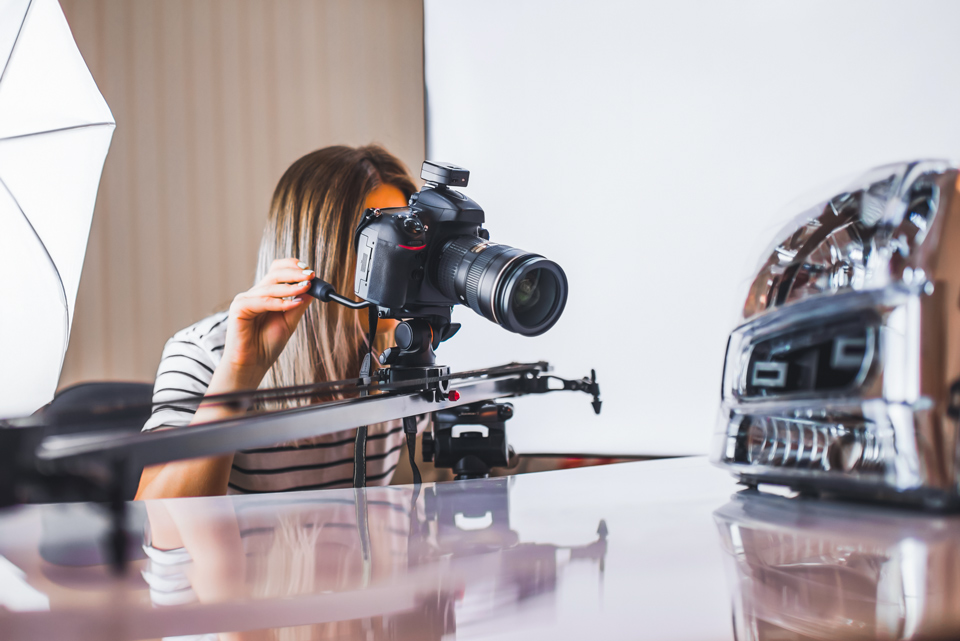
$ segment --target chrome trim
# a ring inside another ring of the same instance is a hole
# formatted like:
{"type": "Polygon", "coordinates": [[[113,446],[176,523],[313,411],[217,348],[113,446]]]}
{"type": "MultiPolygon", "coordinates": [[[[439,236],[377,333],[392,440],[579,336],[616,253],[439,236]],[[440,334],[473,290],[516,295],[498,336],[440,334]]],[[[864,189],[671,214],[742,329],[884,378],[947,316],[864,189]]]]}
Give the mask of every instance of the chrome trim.
{"type": "Polygon", "coordinates": [[[951,385],[960,379],[960,206],[958,165],[944,161],[920,161],[876,168],[845,190],[801,214],[778,235],[756,273],[739,322],[728,342],[718,421],[710,459],[748,482],[775,482],[811,491],[906,501],[937,507],[960,505],[960,459],[958,455],[958,422],[949,415],[951,385]],[[813,386],[804,391],[779,393],[773,384],[759,395],[745,396],[747,384],[759,388],[751,363],[754,346],[780,335],[802,330],[812,332],[811,345],[819,345],[821,364],[813,364],[813,376],[828,376],[841,387],[813,386]],[[744,460],[748,429],[744,421],[772,420],[781,432],[773,459],[764,454],[764,464],[744,460]],[[839,430],[816,433],[829,438],[821,468],[793,468],[791,461],[800,461],[808,445],[804,436],[810,421],[837,425],[839,430]],[[830,333],[842,322],[861,323],[867,340],[830,333]],[[849,386],[841,372],[856,365],[860,368],[849,386]],[[863,424],[862,432],[839,429],[850,422],[863,424]],[[849,352],[862,344],[863,356],[849,352]]]}

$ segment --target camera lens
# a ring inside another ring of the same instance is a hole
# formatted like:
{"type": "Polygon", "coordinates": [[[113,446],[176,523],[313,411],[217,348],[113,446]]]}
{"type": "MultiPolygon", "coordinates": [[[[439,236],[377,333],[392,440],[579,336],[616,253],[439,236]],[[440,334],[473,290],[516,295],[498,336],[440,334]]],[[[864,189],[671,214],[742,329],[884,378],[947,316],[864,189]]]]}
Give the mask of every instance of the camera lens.
{"type": "Polygon", "coordinates": [[[437,286],[445,296],[456,299],[481,315],[511,331],[528,336],[543,334],[554,325],[562,313],[567,297],[567,282],[564,272],[557,264],[538,255],[504,245],[496,244],[475,236],[459,236],[443,246],[436,273],[437,286]]]}
{"type": "Polygon", "coordinates": [[[536,267],[515,277],[515,286],[504,304],[521,326],[528,327],[533,327],[541,325],[553,310],[559,293],[560,287],[555,275],[545,268],[536,267]]]}

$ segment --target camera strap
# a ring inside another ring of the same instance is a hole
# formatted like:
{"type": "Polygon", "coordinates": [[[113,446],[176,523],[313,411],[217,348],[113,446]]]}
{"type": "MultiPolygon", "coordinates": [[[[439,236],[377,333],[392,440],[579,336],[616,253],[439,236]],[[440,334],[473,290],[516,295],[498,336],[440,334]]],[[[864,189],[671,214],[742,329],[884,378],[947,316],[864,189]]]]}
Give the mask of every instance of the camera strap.
{"type": "MultiPolygon", "coordinates": [[[[378,309],[376,305],[368,307],[368,326],[367,349],[362,361],[360,372],[361,385],[366,385],[370,383],[372,371],[372,357],[374,342],[376,335],[379,316],[378,309]]],[[[354,465],[354,473],[353,482],[355,488],[364,488],[366,481],[366,464],[365,460],[368,426],[364,425],[357,429],[355,440],[354,465]]],[[[361,389],[359,397],[366,397],[370,392],[366,389],[361,389]]]]}

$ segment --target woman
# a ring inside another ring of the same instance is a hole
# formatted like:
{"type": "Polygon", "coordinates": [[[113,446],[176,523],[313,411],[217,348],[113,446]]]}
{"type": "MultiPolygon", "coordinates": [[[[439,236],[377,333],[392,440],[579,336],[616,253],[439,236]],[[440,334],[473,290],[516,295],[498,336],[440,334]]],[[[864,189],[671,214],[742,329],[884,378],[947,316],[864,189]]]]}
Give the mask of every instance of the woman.
{"type": "MultiPolygon", "coordinates": [[[[354,232],[364,208],[404,207],[416,188],[402,162],[378,146],[355,148],[336,146],[315,151],[296,161],[278,181],[260,248],[255,287],[235,297],[228,311],[213,315],[175,334],[164,347],[154,389],[154,412],[143,431],[225,419],[231,410],[216,406],[189,407],[170,402],[187,395],[204,396],[260,387],[280,387],[356,377],[366,345],[366,315],[337,305],[313,304],[306,293],[314,275],[334,285],[339,292],[352,292],[355,263],[354,232]]],[[[353,431],[278,446],[242,451],[223,456],[174,462],[144,469],[136,499],[346,487],[351,485],[353,466],[353,431]]],[[[403,433],[399,421],[370,427],[367,448],[367,481],[388,483],[402,451],[403,433]]],[[[389,340],[394,325],[380,322],[376,348],[389,340]]]]}

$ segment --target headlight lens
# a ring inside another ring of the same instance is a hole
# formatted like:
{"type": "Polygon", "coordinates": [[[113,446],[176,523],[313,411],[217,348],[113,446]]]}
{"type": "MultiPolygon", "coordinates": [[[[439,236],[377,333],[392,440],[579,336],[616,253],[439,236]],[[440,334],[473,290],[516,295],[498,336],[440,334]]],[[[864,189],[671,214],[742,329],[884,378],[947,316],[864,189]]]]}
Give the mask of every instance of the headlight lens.
{"type": "Polygon", "coordinates": [[[846,191],[809,209],[795,219],[782,231],[758,268],[743,309],[743,319],[748,320],[770,309],[802,300],[811,296],[882,287],[897,279],[898,274],[891,274],[890,259],[895,253],[907,258],[922,242],[937,210],[940,196],[936,185],[925,177],[942,168],[939,163],[920,163],[915,165],[904,164],[877,169],[858,180],[846,191]]]}

